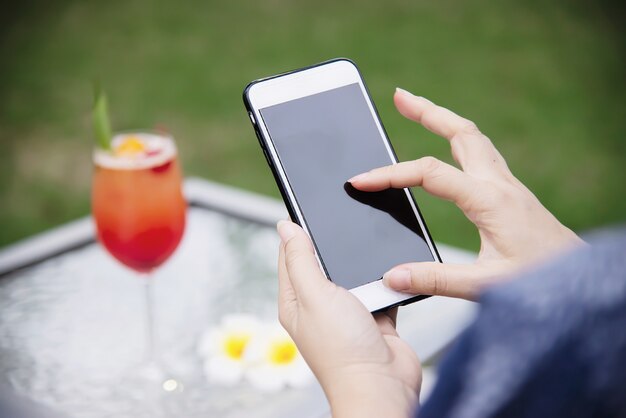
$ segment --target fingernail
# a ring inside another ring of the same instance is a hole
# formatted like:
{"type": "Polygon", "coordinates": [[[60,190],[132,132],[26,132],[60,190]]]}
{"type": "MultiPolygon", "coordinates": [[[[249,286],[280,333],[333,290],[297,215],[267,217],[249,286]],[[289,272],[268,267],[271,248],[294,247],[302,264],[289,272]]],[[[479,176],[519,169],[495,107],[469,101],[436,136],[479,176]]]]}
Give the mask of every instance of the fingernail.
{"type": "Polygon", "coordinates": [[[414,97],[414,95],[408,91],[403,89],[399,87],[396,87],[396,92],[399,93],[409,96],[414,97]]]}
{"type": "Polygon", "coordinates": [[[283,242],[286,242],[294,236],[295,236],[296,232],[295,225],[291,222],[282,220],[277,223],[277,230],[280,237],[283,242]]]}
{"type": "Polygon", "coordinates": [[[348,182],[352,183],[356,181],[361,181],[365,179],[369,176],[369,173],[364,173],[357,175],[349,179],[348,182]]]}
{"type": "Polygon", "coordinates": [[[433,102],[422,96],[417,96],[408,91],[398,87],[396,87],[396,92],[400,93],[408,97],[410,97],[416,99],[422,100],[430,104],[434,103],[433,102]]]}
{"type": "Polygon", "coordinates": [[[383,276],[383,284],[393,289],[402,291],[410,289],[411,281],[411,274],[409,270],[400,268],[401,269],[393,269],[387,272],[383,276]]]}

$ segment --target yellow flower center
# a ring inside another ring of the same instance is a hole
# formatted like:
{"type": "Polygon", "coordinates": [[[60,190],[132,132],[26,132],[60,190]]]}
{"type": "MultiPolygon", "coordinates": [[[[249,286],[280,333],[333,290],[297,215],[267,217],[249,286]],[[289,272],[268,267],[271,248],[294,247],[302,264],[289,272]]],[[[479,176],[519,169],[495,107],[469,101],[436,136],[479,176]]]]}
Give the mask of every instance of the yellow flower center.
{"type": "Polygon", "coordinates": [[[271,363],[275,365],[285,365],[289,364],[295,360],[297,353],[297,348],[294,342],[290,340],[274,341],[270,346],[268,356],[271,363]]]}
{"type": "Polygon", "coordinates": [[[145,152],[146,148],[142,140],[135,136],[126,136],[120,144],[116,146],[115,150],[115,154],[119,156],[133,156],[133,155],[145,152]]]}
{"type": "Polygon", "coordinates": [[[236,334],[231,334],[227,336],[224,340],[223,344],[223,348],[226,355],[230,358],[234,360],[241,360],[246,347],[251,337],[249,334],[243,334],[240,333],[236,334]]]}

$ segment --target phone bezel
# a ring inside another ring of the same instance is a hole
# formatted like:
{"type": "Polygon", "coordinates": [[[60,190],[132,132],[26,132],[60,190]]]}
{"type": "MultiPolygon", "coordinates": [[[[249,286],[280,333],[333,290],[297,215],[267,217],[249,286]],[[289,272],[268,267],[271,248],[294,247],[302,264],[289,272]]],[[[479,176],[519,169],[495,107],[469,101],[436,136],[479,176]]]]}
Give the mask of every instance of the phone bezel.
{"type": "MultiPolygon", "coordinates": [[[[244,89],[244,101],[261,146],[274,175],[292,219],[302,227],[312,240],[318,262],[325,275],[330,278],[319,252],[285,172],[268,130],[260,113],[263,108],[319,93],[344,86],[357,83],[361,89],[389,156],[391,164],[397,164],[398,160],[362,77],[355,63],[348,59],[340,58],[252,82],[244,89]]],[[[428,295],[412,295],[394,291],[384,286],[381,279],[366,284],[349,290],[372,312],[383,310],[394,306],[407,304],[426,297],[428,295]]],[[[404,190],[424,235],[427,244],[435,261],[441,262],[441,259],[417,205],[410,190],[406,187],[404,190]]]]}

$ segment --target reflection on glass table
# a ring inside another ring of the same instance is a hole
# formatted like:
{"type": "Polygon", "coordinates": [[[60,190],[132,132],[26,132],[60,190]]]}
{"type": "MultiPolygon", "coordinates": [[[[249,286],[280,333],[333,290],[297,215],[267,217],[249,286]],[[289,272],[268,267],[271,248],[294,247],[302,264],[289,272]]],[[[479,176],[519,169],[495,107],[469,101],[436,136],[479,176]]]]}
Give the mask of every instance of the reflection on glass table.
{"type": "MultiPolygon", "coordinates": [[[[232,387],[213,385],[207,381],[197,349],[199,339],[205,330],[218,325],[224,316],[235,313],[249,314],[261,320],[276,321],[276,261],[278,242],[273,223],[284,216],[282,204],[270,199],[196,179],[186,181],[186,193],[191,205],[188,211],[188,226],[179,250],[154,276],[156,332],[163,362],[182,379],[183,386],[154,394],[143,393],[142,388],[129,388],[120,383],[125,371],[139,361],[143,354],[144,322],[141,284],[133,273],[113,260],[94,242],[91,221],[86,219],[0,251],[0,381],[36,402],[63,412],[69,417],[280,417],[285,416],[320,417],[329,411],[322,392],[315,381],[305,388],[266,393],[244,382],[232,387]]],[[[432,298],[401,309],[398,330],[412,345],[423,360],[428,361],[445,347],[471,317],[474,307],[466,302],[440,298],[432,298]]],[[[465,261],[472,255],[443,246],[442,258],[457,262],[465,261]]]]}

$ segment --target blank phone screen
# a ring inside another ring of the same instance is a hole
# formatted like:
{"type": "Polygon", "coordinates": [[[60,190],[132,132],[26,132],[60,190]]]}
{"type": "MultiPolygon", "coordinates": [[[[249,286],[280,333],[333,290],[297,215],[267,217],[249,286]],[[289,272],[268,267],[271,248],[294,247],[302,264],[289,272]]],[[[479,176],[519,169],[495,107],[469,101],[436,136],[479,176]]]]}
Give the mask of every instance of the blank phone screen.
{"type": "Polygon", "coordinates": [[[357,83],[260,109],[261,114],[319,255],[330,279],[337,284],[349,289],[380,279],[384,273],[392,267],[402,263],[434,260],[408,196],[403,189],[390,189],[379,192],[360,192],[346,182],[352,176],[393,163],[359,84],[357,83]]]}

